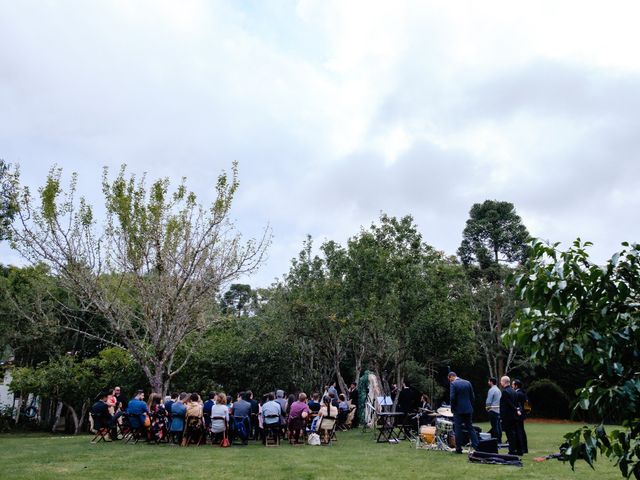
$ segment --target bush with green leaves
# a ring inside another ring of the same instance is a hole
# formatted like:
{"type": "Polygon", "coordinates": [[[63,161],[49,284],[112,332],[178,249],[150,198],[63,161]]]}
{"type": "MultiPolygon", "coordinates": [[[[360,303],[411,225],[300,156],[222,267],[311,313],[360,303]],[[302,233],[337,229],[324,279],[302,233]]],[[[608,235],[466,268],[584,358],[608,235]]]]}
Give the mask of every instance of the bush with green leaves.
{"type": "Polygon", "coordinates": [[[570,401],[568,395],[562,390],[558,384],[549,379],[542,379],[534,381],[530,384],[527,390],[527,395],[532,406],[532,411],[530,416],[546,418],[567,418],[569,413],[569,407],[570,401]]]}
{"type": "Polygon", "coordinates": [[[518,293],[527,304],[512,327],[509,337],[528,350],[532,357],[542,363],[561,357],[569,367],[583,365],[590,369],[591,377],[579,391],[575,409],[586,411],[600,418],[602,424],[595,428],[586,427],[566,435],[570,447],[567,453],[572,467],[578,458],[583,457],[591,466],[599,452],[614,460],[624,476],[640,478],[640,245],[623,243],[624,248],[602,266],[592,262],[586,250],[591,244],[577,240],[569,250],[559,251],[558,244],[548,245],[539,241],[534,242],[527,272],[515,279],[518,293]],[[607,432],[604,422],[621,421],[623,427],[607,432]]]}
{"type": "Polygon", "coordinates": [[[15,395],[25,399],[30,394],[62,403],[70,410],[75,426],[75,432],[78,433],[82,427],[87,412],[98,392],[120,385],[124,392],[132,392],[136,389],[146,385],[144,374],[131,356],[123,349],[109,348],[100,352],[97,356],[81,360],[69,355],[54,358],[35,367],[26,367],[16,368],[13,372],[13,377],[9,387],[15,395]]]}

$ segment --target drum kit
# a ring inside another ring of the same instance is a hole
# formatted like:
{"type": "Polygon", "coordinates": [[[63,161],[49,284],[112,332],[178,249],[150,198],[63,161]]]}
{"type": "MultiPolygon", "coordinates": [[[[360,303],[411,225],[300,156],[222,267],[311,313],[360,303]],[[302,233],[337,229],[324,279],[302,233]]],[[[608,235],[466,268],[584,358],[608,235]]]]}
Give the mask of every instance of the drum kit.
{"type": "Polygon", "coordinates": [[[435,411],[421,407],[420,416],[424,415],[435,419],[435,425],[423,425],[419,427],[419,434],[416,439],[416,448],[422,448],[434,450],[451,451],[455,449],[455,437],[453,429],[453,414],[449,407],[441,407],[435,411]]]}

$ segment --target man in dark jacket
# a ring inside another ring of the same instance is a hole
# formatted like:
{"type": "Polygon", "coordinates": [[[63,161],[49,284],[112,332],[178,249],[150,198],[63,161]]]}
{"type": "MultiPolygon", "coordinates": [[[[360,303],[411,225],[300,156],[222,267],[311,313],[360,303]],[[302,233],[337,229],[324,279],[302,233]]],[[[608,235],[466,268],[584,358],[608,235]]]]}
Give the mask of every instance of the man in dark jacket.
{"type": "Polygon", "coordinates": [[[109,408],[107,404],[107,392],[101,392],[96,399],[96,401],[92,406],[90,412],[93,419],[95,430],[109,429],[111,438],[115,438],[114,425],[114,421],[113,417],[109,411],[109,408]]]}
{"type": "Polygon", "coordinates": [[[517,396],[516,392],[511,388],[511,379],[507,376],[501,377],[502,394],[500,400],[500,414],[503,432],[506,434],[509,447],[509,454],[521,456],[523,452],[518,436],[517,425],[521,413],[518,407],[517,396]]]}
{"type": "Polygon", "coordinates": [[[256,440],[258,439],[259,419],[258,421],[259,411],[259,403],[254,398],[253,392],[250,390],[245,391],[245,398],[251,405],[251,426],[253,439],[256,440]]]}
{"type": "Polygon", "coordinates": [[[353,420],[351,427],[354,428],[358,425],[359,417],[359,395],[356,382],[352,382],[348,390],[348,397],[352,404],[356,408],[353,420]]]}
{"type": "Polygon", "coordinates": [[[450,372],[448,376],[450,384],[450,398],[451,410],[454,415],[454,429],[456,441],[456,453],[462,453],[463,426],[468,431],[471,443],[475,450],[478,446],[478,438],[475,430],[472,424],[472,420],[474,396],[473,387],[469,381],[459,378],[454,372],[450,372]]]}
{"type": "Polygon", "coordinates": [[[519,418],[516,424],[519,443],[523,454],[528,453],[528,441],[524,425],[524,422],[526,418],[525,405],[528,401],[526,393],[523,389],[522,381],[514,379],[512,383],[512,387],[516,394],[517,404],[520,414],[519,418]]]}

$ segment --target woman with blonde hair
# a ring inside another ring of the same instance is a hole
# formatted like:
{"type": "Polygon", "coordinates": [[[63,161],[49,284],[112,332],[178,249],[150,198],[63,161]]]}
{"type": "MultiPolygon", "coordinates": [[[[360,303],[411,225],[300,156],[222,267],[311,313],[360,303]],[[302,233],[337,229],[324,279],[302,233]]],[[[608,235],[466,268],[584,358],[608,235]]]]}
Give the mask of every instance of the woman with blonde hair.
{"type": "Polygon", "coordinates": [[[229,409],[226,404],[227,398],[226,394],[220,392],[215,399],[215,403],[212,407],[211,412],[211,431],[213,439],[213,442],[220,442],[225,438],[229,420],[229,409]]]}

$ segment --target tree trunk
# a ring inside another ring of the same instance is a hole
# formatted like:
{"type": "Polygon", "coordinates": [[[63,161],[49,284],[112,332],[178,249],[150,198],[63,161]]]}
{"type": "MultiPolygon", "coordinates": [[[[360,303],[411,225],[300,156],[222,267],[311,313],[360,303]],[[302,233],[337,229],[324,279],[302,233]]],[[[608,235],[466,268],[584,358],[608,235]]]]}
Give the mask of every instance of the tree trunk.
{"type": "Polygon", "coordinates": [[[151,387],[152,393],[158,393],[165,397],[168,386],[168,375],[166,375],[166,367],[161,363],[157,361],[153,363],[153,372],[148,366],[143,369],[149,381],[151,387]],[[167,381],[165,384],[165,378],[167,381]]]}
{"type": "Polygon", "coordinates": [[[355,375],[354,382],[358,385],[362,370],[362,364],[363,360],[366,350],[364,340],[364,335],[360,342],[360,346],[355,358],[355,375]]]}
{"type": "Polygon", "coordinates": [[[396,391],[396,395],[393,400],[392,411],[396,413],[397,406],[399,399],[399,395],[403,387],[404,377],[401,366],[396,355],[395,379],[397,388],[396,391]]]}
{"type": "Polygon", "coordinates": [[[496,323],[496,337],[497,353],[496,351],[497,359],[497,378],[499,379],[505,375],[505,369],[503,348],[501,339],[502,331],[502,312],[503,306],[502,297],[499,291],[496,297],[495,313],[496,323]]]}
{"type": "Polygon", "coordinates": [[[336,375],[338,383],[341,393],[345,394],[345,396],[348,389],[343,377],[340,372],[339,368],[337,368],[336,371],[336,375]]]}
{"type": "MultiPolygon", "coordinates": [[[[17,399],[17,406],[15,412],[15,424],[17,425],[19,421],[20,417],[20,414],[22,406],[23,400],[22,402],[23,395],[22,391],[20,395],[17,399]]],[[[15,399],[14,402],[15,404],[15,399]]]]}
{"type": "MultiPolygon", "coordinates": [[[[81,429],[84,424],[85,418],[90,404],[90,400],[86,398],[82,405],[81,410],[81,415],[79,421],[79,429],[81,429]]],[[[79,434],[79,431],[75,432],[79,434]]]]}
{"type": "Polygon", "coordinates": [[[78,434],[79,432],[80,426],[77,414],[74,408],[69,404],[65,404],[71,414],[74,424],[74,434],[78,434]]]}
{"type": "Polygon", "coordinates": [[[52,428],[52,432],[55,432],[55,429],[62,412],[63,404],[62,402],[58,401],[54,417],[51,428],[52,428]]]}

